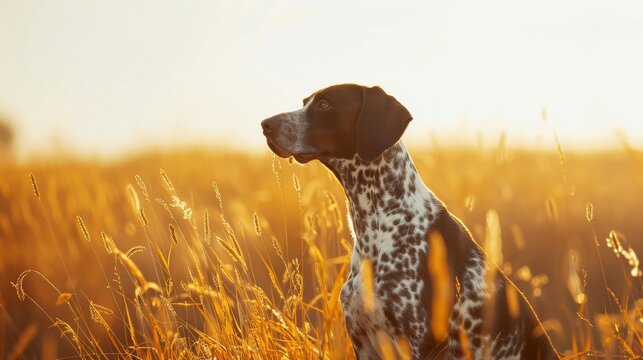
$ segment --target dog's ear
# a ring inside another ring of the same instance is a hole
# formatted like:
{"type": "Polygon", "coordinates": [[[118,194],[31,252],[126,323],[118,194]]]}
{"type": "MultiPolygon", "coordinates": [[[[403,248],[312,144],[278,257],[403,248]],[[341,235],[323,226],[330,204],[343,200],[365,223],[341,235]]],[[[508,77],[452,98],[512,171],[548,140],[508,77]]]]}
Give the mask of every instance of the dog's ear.
{"type": "Polygon", "coordinates": [[[379,86],[369,88],[364,86],[363,90],[362,105],[356,123],[356,149],[359,156],[366,161],[371,161],[379,157],[383,152],[397,143],[401,137],[412,117],[408,110],[392,96],[387,95],[379,86]]]}

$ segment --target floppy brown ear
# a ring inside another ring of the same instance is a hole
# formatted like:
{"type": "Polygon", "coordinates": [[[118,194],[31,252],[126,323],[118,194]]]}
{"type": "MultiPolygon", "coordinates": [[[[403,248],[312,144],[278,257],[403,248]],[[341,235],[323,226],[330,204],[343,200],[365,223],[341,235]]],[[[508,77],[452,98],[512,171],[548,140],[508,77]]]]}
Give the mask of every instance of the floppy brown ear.
{"type": "Polygon", "coordinates": [[[412,117],[408,110],[392,96],[387,95],[380,87],[376,86],[371,88],[363,87],[363,93],[362,106],[356,124],[356,149],[359,156],[364,160],[371,161],[379,157],[384,151],[397,143],[401,137],[412,117]]]}

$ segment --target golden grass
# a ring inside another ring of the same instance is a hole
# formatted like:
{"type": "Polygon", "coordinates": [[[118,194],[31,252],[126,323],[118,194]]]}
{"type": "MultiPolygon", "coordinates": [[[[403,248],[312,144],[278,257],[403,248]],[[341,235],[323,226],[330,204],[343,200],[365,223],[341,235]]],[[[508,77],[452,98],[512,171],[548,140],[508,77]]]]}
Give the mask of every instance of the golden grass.
{"type": "MultiPolygon", "coordinates": [[[[339,293],[348,271],[350,241],[344,196],[337,182],[320,164],[298,165],[275,157],[203,151],[146,154],[109,163],[71,160],[0,165],[0,355],[4,357],[159,358],[345,359],[354,357],[343,323],[339,293]]],[[[640,195],[643,189],[643,156],[631,148],[622,153],[584,154],[563,153],[560,144],[552,152],[527,152],[508,149],[503,142],[495,149],[440,149],[412,151],[417,166],[425,181],[469,227],[508,277],[521,289],[507,292],[509,308],[518,316],[517,296],[527,296],[557,348],[569,358],[633,357],[641,353],[643,306],[638,255],[643,251],[640,195]]],[[[440,252],[431,256],[430,273],[443,292],[430,305],[442,320],[431,325],[439,338],[446,335],[444,305],[458,300],[461,285],[440,266],[440,252]]],[[[408,358],[408,344],[381,334],[380,349],[386,358],[408,358]]],[[[372,304],[373,286],[366,281],[366,304],[372,304]]],[[[368,263],[362,265],[365,274],[372,273],[368,263]]],[[[430,240],[439,251],[440,238],[430,240]]]]}
{"type": "Polygon", "coordinates": [[[436,232],[432,232],[429,236],[429,246],[431,250],[428,257],[427,262],[428,271],[433,287],[433,291],[430,308],[432,316],[431,328],[435,341],[440,342],[446,340],[448,333],[448,326],[450,313],[453,306],[453,291],[451,287],[452,281],[447,262],[447,253],[445,243],[440,233],[436,232]]]}

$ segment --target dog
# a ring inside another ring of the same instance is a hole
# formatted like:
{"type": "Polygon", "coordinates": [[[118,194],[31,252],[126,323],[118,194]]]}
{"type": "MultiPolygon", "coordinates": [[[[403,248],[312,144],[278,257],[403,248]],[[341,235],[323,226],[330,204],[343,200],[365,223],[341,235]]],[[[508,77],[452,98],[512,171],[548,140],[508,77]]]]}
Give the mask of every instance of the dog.
{"type": "Polygon", "coordinates": [[[383,335],[391,341],[398,356],[409,350],[412,359],[554,359],[559,357],[523,298],[513,293],[513,299],[507,297],[507,289],[514,285],[485,259],[484,251],[477,246],[468,230],[424,184],[400,139],[412,118],[410,112],[399,102],[379,87],[367,87],[355,84],[339,84],[322,89],[303,99],[303,108],[264,119],[261,124],[268,146],[279,157],[294,157],[300,164],[318,159],[333,173],[342,185],[348,198],[354,243],[349,275],[340,295],[346,325],[357,359],[379,359],[383,356],[380,344],[383,335]],[[451,314],[444,317],[445,334],[441,335],[431,325],[440,319],[431,312],[431,304],[436,291],[427,264],[432,249],[430,237],[438,233],[443,241],[452,299],[447,309],[451,314]],[[368,293],[373,295],[372,305],[364,296],[368,293]],[[372,274],[372,280],[365,279],[366,274],[372,274]],[[496,274],[489,283],[489,274],[496,274]]]}

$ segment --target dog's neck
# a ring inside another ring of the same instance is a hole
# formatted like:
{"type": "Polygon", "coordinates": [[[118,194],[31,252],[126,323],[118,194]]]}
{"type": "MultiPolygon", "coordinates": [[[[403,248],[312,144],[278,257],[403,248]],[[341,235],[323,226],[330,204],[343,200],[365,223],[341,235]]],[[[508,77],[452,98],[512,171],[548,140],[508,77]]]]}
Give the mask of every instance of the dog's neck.
{"type": "Polygon", "coordinates": [[[363,160],[357,155],[350,159],[326,159],[322,161],[336,176],[342,185],[349,201],[350,212],[355,238],[355,252],[361,257],[376,259],[384,252],[393,251],[401,244],[424,236],[432,222],[443,209],[443,205],[423,183],[404,145],[400,142],[388,149],[378,158],[371,162],[363,160]]]}

